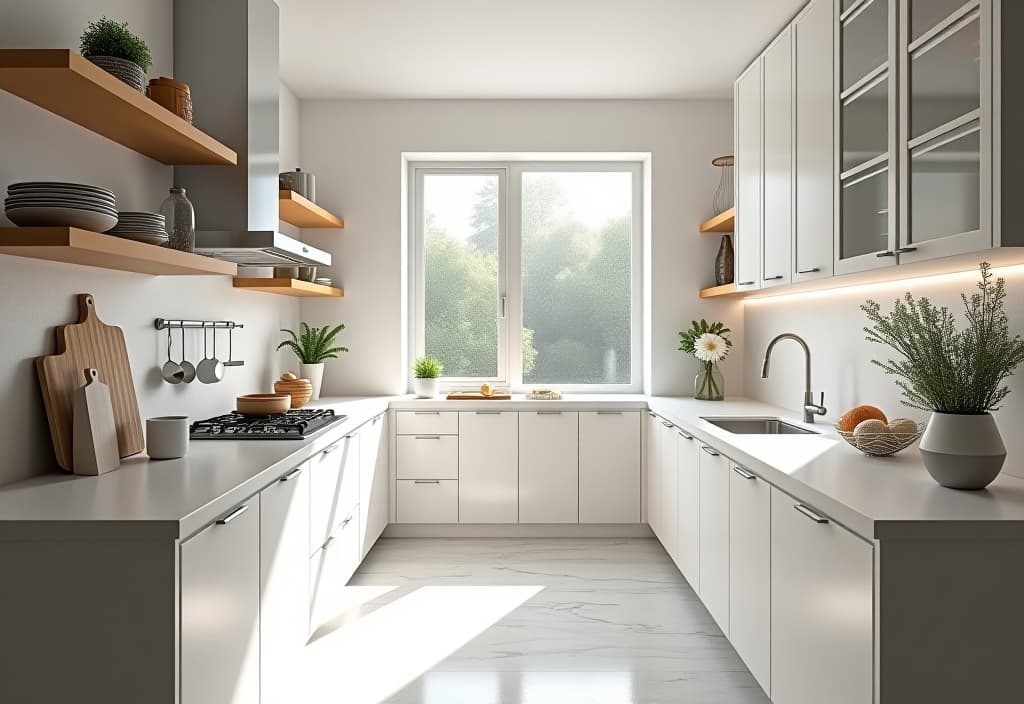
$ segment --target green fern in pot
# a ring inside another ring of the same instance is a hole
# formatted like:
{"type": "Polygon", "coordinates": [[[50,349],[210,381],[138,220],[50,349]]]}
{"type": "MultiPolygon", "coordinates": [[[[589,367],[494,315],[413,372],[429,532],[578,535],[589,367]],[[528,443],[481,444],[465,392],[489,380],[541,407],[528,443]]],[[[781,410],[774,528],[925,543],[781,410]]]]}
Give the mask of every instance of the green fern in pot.
{"type": "Polygon", "coordinates": [[[350,351],[345,347],[334,344],[339,333],[345,329],[345,324],[340,324],[332,328],[328,325],[322,328],[312,327],[301,321],[299,332],[283,328],[281,332],[287,333],[289,337],[278,344],[277,349],[290,348],[298,358],[300,363],[299,377],[310,379],[313,393],[311,398],[315,400],[319,398],[322,384],[325,360],[338,358],[338,353],[350,351]]]}

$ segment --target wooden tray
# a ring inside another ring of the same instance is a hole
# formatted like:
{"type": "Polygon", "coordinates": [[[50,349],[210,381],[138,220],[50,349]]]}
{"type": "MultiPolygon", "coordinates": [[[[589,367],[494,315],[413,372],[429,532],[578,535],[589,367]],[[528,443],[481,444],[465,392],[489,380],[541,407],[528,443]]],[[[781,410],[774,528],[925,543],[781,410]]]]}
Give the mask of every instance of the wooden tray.
{"type": "Polygon", "coordinates": [[[452,392],[447,395],[446,400],[511,400],[511,395],[507,393],[494,393],[486,397],[482,393],[476,392],[452,392]]]}
{"type": "Polygon", "coordinates": [[[137,399],[123,332],[119,327],[106,325],[96,315],[94,297],[90,294],[78,294],[79,323],[59,326],[56,330],[57,354],[36,358],[36,365],[58,465],[69,471],[73,471],[72,432],[72,400],[74,390],[83,385],[83,369],[94,368],[99,371],[99,379],[109,387],[114,414],[120,457],[124,458],[141,452],[146,448],[137,399]]]}

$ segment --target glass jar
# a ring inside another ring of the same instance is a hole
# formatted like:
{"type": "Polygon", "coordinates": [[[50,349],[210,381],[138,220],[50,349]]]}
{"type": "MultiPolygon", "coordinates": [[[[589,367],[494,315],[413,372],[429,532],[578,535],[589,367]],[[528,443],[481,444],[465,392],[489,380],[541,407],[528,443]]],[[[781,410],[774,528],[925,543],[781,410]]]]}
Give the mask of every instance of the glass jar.
{"type": "Polygon", "coordinates": [[[160,211],[164,216],[169,239],[168,247],[181,251],[192,253],[195,247],[195,217],[193,205],[187,198],[185,188],[174,187],[170,189],[170,194],[161,205],[160,211]]]}
{"type": "Polygon", "coordinates": [[[724,399],[724,376],[716,364],[712,362],[701,362],[700,369],[695,379],[694,399],[701,400],[720,401],[724,399]]]}

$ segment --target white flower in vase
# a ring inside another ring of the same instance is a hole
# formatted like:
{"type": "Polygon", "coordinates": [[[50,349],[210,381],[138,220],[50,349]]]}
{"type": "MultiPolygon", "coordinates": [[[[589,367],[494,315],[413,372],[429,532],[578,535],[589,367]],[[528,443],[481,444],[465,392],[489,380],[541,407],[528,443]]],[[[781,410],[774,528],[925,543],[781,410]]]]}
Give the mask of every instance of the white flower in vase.
{"type": "Polygon", "coordinates": [[[695,340],[694,349],[694,356],[701,361],[709,363],[716,363],[724,359],[728,352],[728,348],[725,339],[718,335],[710,332],[701,335],[695,340]]]}

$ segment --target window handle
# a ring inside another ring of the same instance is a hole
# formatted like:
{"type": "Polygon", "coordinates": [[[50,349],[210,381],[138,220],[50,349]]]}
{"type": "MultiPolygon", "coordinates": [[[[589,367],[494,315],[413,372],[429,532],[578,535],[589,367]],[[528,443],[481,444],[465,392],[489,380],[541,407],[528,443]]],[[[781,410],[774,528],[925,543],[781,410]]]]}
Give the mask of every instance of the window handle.
{"type": "Polygon", "coordinates": [[[507,296],[503,295],[500,298],[500,318],[504,319],[506,316],[507,300],[507,296]]]}

